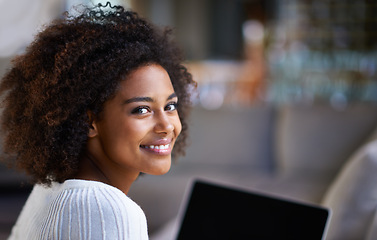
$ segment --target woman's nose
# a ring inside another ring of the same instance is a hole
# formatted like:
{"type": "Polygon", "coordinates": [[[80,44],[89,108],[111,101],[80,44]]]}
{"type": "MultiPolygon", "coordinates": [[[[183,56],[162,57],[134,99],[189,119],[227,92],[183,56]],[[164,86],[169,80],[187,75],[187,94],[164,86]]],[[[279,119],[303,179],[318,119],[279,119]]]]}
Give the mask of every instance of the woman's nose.
{"type": "Polygon", "coordinates": [[[154,131],[157,133],[163,133],[167,134],[173,131],[174,130],[174,126],[172,122],[172,119],[170,119],[166,112],[162,112],[162,113],[155,114],[156,122],[155,121],[154,131]]]}

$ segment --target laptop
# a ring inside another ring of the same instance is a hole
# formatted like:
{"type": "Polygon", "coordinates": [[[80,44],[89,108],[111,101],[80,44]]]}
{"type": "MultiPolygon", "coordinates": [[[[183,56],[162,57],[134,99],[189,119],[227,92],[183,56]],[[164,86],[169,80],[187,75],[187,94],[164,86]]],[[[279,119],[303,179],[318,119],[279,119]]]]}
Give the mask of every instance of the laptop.
{"type": "Polygon", "coordinates": [[[199,240],[203,239],[208,240],[214,239],[219,240],[249,239],[264,240],[276,240],[285,239],[293,240],[298,239],[302,240],[321,239],[325,239],[325,235],[328,223],[330,210],[323,207],[265,195],[264,194],[241,190],[201,180],[195,180],[193,184],[186,203],[183,208],[176,240],[199,240]]]}

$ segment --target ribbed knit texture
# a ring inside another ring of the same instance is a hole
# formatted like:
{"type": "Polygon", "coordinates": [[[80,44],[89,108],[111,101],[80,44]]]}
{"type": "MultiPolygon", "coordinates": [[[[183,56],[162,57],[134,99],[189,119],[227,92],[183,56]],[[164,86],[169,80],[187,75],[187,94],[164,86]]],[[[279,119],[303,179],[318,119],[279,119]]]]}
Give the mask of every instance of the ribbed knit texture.
{"type": "Polygon", "coordinates": [[[9,240],[28,239],[46,239],[82,240],[86,239],[95,240],[129,240],[148,239],[147,227],[145,215],[139,206],[118,189],[106,184],[100,182],[80,180],[68,180],[62,184],[55,183],[49,188],[39,185],[35,186],[26,203],[13,229],[9,240]]]}

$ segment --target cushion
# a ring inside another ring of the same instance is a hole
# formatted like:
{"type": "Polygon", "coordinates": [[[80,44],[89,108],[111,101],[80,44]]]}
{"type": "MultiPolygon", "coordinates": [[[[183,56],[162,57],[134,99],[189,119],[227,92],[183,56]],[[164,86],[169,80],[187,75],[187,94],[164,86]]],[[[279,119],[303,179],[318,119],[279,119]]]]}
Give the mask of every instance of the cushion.
{"type": "Polygon", "coordinates": [[[272,128],[274,110],[272,106],[265,105],[255,106],[249,107],[225,107],[215,110],[208,110],[198,107],[193,110],[189,127],[190,133],[189,144],[185,158],[179,160],[180,163],[200,164],[202,167],[215,165],[222,166],[250,166],[263,169],[271,167],[272,161],[271,156],[272,128]]]}
{"type": "Polygon", "coordinates": [[[276,153],[276,160],[280,170],[282,173],[313,172],[331,174],[336,173],[353,152],[362,144],[374,128],[377,121],[377,105],[369,104],[351,104],[344,110],[337,110],[326,104],[314,104],[309,106],[297,105],[288,105],[281,107],[276,124],[276,135],[275,139],[276,153]]]}
{"type": "Polygon", "coordinates": [[[332,211],[332,215],[327,239],[339,239],[343,240],[352,239],[364,239],[370,231],[374,231],[371,228],[377,205],[377,141],[376,140],[367,144],[354,154],[344,166],[324,197],[323,201],[323,205],[330,207],[332,211]]]}

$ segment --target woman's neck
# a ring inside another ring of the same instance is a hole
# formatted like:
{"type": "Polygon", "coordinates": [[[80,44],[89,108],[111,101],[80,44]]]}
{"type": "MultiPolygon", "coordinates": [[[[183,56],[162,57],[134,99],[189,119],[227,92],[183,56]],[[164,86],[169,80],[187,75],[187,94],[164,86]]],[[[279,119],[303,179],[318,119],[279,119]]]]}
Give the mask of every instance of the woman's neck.
{"type": "Polygon", "coordinates": [[[81,157],[78,172],[75,177],[77,179],[89,180],[102,182],[117,188],[123,192],[123,193],[128,194],[131,184],[135,181],[138,176],[134,174],[129,174],[129,172],[125,172],[118,168],[106,168],[106,165],[101,165],[99,161],[88,152],[81,157]]]}
{"type": "Polygon", "coordinates": [[[108,177],[105,175],[94,161],[90,155],[86,154],[80,159],[79,170],[75,178],[86,180],[100,181],[101,182],[111,185],[111,182],[110,182],[108,177]]]}

